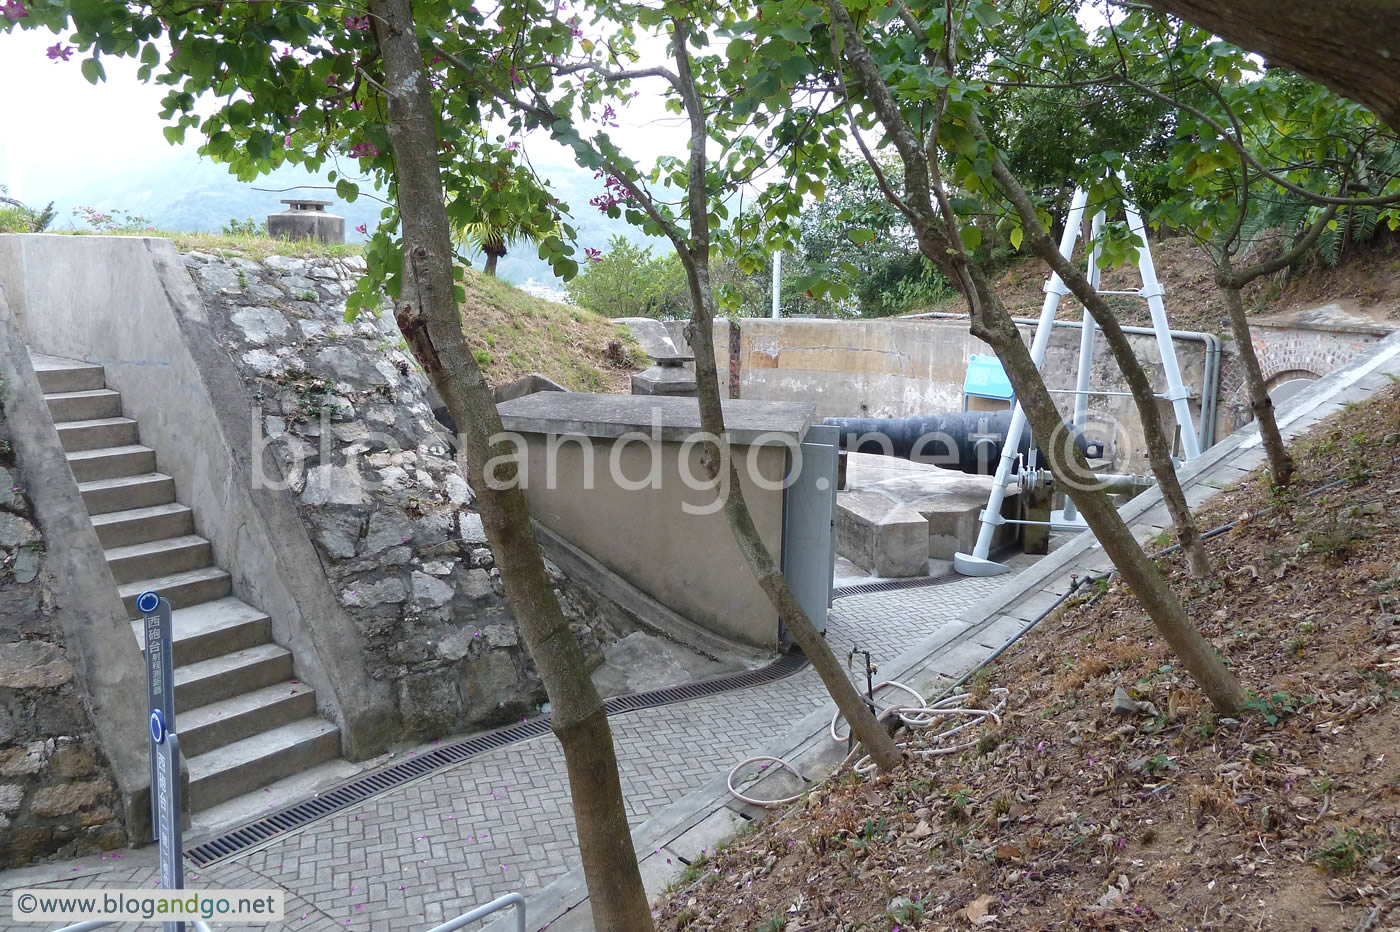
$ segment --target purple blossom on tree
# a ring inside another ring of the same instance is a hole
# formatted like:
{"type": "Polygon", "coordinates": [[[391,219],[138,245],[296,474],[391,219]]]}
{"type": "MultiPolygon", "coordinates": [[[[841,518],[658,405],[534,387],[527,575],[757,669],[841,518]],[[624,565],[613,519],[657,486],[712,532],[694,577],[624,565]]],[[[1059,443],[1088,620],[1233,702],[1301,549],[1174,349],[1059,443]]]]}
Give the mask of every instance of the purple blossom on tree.
{"type": "Polygon", "coordinates": [[[616,177],[600,171],[595,174],[595,178],[605,178],[605,190],[603,194],[590,199],[589,204],[604,213],[620,204],[630,202],[632,198],[622,181],[616,177]]]}
{"type": "Polygon", "coordinates": [[[65,46],[60,42],[51,46],[46,50],[48,59],[56,60],[68,61],[74,53],[75,48],[71,46],[65,46]]]}
{"type": "Polygon", "coordinates": [[[381,152],[379,148],[373,144],[368,142],[360,142],[350,148],[349,153],[352,157],[358,158],[378,156],[381,152]]]}
{"type": "Polygon", "coordinates": [[[356,226],[355,231],[363,235],[367,233],[367,224],[362,223],[356,226]]]}
{"type": "Polygon", "coordinates": [[[347,29],[354,31],[368,31],[370,28],[370,21],[368,15],[364,16],[350,16],[346,17],[345,22],[347,29]]]}
{"type": "Polygon", "coordinates": [[[603,262],[603,256],[600,250],[588,247],[585,247],[584,251],[587,260],[591,262],[598,263],[603,262]]]}
{"type": "Polygon", "coordinates": [[[0,5],[0,14],[2,14],[12,21],[16,21],[29,15],[22,1],[20,0],[10,0],[0,5]]]}

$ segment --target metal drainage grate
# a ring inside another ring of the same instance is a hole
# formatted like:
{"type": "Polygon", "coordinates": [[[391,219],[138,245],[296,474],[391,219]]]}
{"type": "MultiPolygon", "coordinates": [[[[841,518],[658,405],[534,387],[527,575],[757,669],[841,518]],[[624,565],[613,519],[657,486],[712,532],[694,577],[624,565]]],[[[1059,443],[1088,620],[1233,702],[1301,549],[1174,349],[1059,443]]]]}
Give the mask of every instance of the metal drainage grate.
{"type": "Polygon", "coordinates": [[[857,584],[836,588],[833,593],[833,598],[842,598],[847,596],[926,587],[951,583],[963,579],[957,574],[952,572],[936,576],[889,580],[873,583],[857,584]]]}
{"type": "MultiPolygon", "coordinates": [[[[201,868],[263,845],[287,833],[383,792],[508,744],[549,734],[550,722],[546,715],[417,755],[356,778],[336,788],[263,817],[185,851],[186,858],[201,868]]],[[[769,683],[797,673],[809,664],[800,650],[794,649],[766,667],[687,684],[608,698],[603,703],[609,715],[652,708],[769,683]]]]}

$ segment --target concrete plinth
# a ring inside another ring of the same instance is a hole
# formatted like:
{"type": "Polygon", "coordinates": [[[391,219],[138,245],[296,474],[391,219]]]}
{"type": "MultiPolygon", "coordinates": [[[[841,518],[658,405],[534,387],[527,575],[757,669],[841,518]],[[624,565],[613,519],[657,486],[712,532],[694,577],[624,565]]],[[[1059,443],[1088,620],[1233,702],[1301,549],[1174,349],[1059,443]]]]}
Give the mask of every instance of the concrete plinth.
{"type": "MultiPolygon", "coordinates": [[[[884,577],[909,577],[927,575],[930,559],[950,561],[958,550],[970,550],[977,537],[979,512],[985,508],[993,479],[988,476],[975,476],[900,459],[852,452],[848,457],[846,488],[837,498],[837,553],[874,575],[884,577]]],[[[994,547],[1015,542],[1018,526],[1007,524],[997,530],[994,547]]],[[[1016,518],[1019,506],[1017,494],[1007,494],[1002,512],[1004,516],[1016,518]]]]}
{"type": "Polygon", "coordinates": [[[327,201],[301,200],[284,200],[283,204],[289,204],[289,209],[268,215],[267,224],[269,237],[293,239],[315,239],[328,244],[345,243],[345,222],[343,217],[325,211],[324,207],[333,202],[327,201]]]}

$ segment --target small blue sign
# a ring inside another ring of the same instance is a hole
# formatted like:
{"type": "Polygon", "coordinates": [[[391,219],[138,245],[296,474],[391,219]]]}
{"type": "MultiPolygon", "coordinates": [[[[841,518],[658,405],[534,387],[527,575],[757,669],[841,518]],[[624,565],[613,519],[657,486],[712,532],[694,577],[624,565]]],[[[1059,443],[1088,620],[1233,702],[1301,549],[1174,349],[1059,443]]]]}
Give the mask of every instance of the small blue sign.
{"type": "Polygon", "coordinates": [[[147,591],[139,594],[136,601],[136,605],[139,611],[144,615],[150,615],[155,613],[159,605],[159,595],[154,591],[147,591]]]}
{"type": "Polygon", "coordinates": [[[164,743],[166,736],[166,731],[162,712],[159,710],[152,710],[150,717],[150,728],[152,741],[158,745],[164,743]]]}

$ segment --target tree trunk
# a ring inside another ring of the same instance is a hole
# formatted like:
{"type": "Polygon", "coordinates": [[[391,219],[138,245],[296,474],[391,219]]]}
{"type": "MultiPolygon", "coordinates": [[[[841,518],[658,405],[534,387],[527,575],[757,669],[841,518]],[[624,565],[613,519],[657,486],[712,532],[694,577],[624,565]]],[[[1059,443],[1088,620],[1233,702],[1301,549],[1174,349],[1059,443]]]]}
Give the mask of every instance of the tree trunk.
{"type": "Polygon", "coordinates": [[[1151,384],[1115,314],[1078,267],[1061,255],[1056,245],[1042,229],[1032,204],[1025,191],[999,158],[994,158],[993,175],[1018,211],[1029,248],[1052,268],[1087,309],[1104,334],[1117,363],[1127,382],[1141,420],[1152,472],[1157,481],[1193,578],[1204,579],[1212,576],[1212,566],[1176,473],[1165,429],[1151,384]]]}
{"type": "MultiPolygon", "coordinates": [[[[1063,433],[1063,421],[1016,326],[979,267],[970,264],[955,231],[951,205],[936,176],[936,163],[928,162],[842,0],[826,0],[833,24],[844,40],[842,54],[851,67],[879,123],[899,153],[904,169],[903,207],[917,235],[921,250],[962,289],[972,311],[972,333],[990,344],[1002,362],[1033,429],[1040,437],[1056,437],[1063,433]]],[[[1061,480],[1095,536],[1154,623],[1216,709],[1224,714],[1236,714],[1245,701],[1240,685],[1195,626],[1161,573],[1138,545],[1105,493],[1099,488],[1078,445],[1050,443],[1047,453],[1052,471],[1061,480]]],[[[1028,226],[1034,235],[1045,236],[1038,222],[1028,226]]],[[[887,197],[895,201],[894,193],[886,189],[887,197]]]]}
{"type": "Polygon", "coordinates": [[[1275,486],[1286,487],[1291,480],[1294,464],[1279,431],[1275,410],[1254,346],[1239,284],[1233,280],[1229,254],[1222,254],[1219,259],[1217,282],[1224,298],[1237,351],[1244,366],[1251,406],[1267,456],[1272,481],[1275,486]]]}
{"type": "Polygon", "coordinates": [[[565,754],[581,856],[596,928],[610,932],[632,932],[653,928],[627,821],[610,730],[603,703],[588,674],[584,658],[559,607],[537,545],[523,491],[513,484],[484,482],[482,468],[492,453],[509,454],[514,449],[506,443],[493,450],[492,439],[503,431],[492,398],[466,340],[454,290],[452,246],[437,158],[436,115],[416,33],[411,0],[370,0],[369,11],[383,63],[389,110],[388,132],[395,151],[399,210],[403,226],[404,272],[395,318],[408,344],[464,434],[461,440],[483,523],[511,608],[552,703],[551,726],[565,754]]]}
{"type": "Polygon", "coordinates": [[[487,249],[485,253],[485,261],[483,269],[483,273],[487,276],[492,277],[496,277],[497,262],[503,253],[494,251],[487,249]]]}
{"type": "Polygon", "coordinates": [[[1395,37],[1400,34],[1400,6],[1390,0],[1330,0],[1324,3],[1298,0],[1147,0],[1149,5],[1211,31],[1244,48],[1264,55],[1270,65],[1284,65],[1371,109],[1393,128],[1400,128],[1400,56],[1396,55],[1395,37]]]}
{"type": "MultiPolygon", "coordinates": [[[[1093,485],[1093,474],[1077,445],[1051,444],[1047,452],[1055,475],[1068,478],[1067,491],[1097,539],[1157,627],[1217,711],[1228,716],[1240,712],[1245,698],[1237,680],[1192,622],[1163,575],[1141,549],[1106,494],[1093,485]]],[[[982,312],[974,317],[973,334],[991,344],[1003,364],[1031,424],[1038,436],[1054,436],[1064,422],[1011,317],[978,268],[971,268],[982,312]]]]}
{"type": "MultiPolygon", "coordinates": [[[[904,756],[854,686],[823,636],[815,629],[759,535],[743,496],[732,457],[721,458],[715,444],[706,444],[701,459],[712,480],[728,459],[729,485],[723,508],[734,536],[750,568],[782,622],[804,652],[851,729],[851,734],[863,745],[877,767],[886,772],[902,766],[904,756]]],[[[723,437],[725,429],[713,341],[713,296],[709,258],[709,194],[706,184],[706,119],[690,69],[687,22],[676,21],[674,39],[679,89],[692,127],[687,198],[691,227],[688,244],[673,236],[685,269],[694,312],[688,336],[695,356],[697,391],[702,429],[713,437],[723,437]]]]}

